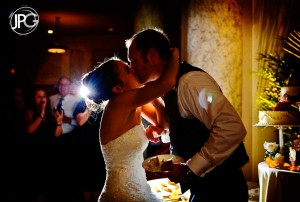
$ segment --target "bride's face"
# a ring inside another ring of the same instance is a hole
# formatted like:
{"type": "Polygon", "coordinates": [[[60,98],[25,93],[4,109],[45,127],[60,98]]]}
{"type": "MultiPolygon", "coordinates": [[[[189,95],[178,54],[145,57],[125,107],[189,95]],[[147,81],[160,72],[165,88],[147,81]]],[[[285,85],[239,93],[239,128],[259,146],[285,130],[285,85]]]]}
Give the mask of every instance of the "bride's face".
{"type": "Polygon", "coordinates": [[[119,78],[123,84],[124,90],[128,90],[136,88],[140,88],[142,85],[139,81],[133,69],[129,67],[127,63],[120,61],[118,61],[117,64],[118,65],[117,70],[118,68],[117,72],[119,73],[119,78]]]}

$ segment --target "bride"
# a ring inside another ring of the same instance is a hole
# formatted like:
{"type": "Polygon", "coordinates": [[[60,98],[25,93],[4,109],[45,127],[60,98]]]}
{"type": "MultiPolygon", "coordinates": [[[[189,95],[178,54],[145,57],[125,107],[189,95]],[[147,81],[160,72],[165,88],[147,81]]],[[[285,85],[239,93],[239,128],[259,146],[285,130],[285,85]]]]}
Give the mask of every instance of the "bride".
{"type": "MultiPolygon", "coordinates": [[[[162,130],[166,129],[168,125],[163,115],[163,104],[159,98],[166,92],[172,89],[175,85],[179,64],[178,60],[179,52],[177,49],[171,49],[172,57],[162,76],[157,80],[149,83],[143,86],[138,80],[134,73],[134,70],[117,57],[113,57],[107,60],[91,71],[86,74],[82,77],[82,85],[91,91],[86,97],[87,105],[94,110],[99,110],[98,107],[102,105],[104,111],[100,126],[100,142],[103,155],[106,165],[107,175],[104,187],[99,197],[98,202],[105,202],[117,201],[128,202],[146,202],[161,201],[151,191],[150,187],[147,182],[145,170],[142,167],[143,153],[150,141],[158,141],[151,132],[156,132],[160,134],[162,130]],[[146,131],[142,124],[142,117],[153,124],[146,131]]],[[[150,54],[147,58],[148,62],[155,62],[156,55],[150,54]]]]}

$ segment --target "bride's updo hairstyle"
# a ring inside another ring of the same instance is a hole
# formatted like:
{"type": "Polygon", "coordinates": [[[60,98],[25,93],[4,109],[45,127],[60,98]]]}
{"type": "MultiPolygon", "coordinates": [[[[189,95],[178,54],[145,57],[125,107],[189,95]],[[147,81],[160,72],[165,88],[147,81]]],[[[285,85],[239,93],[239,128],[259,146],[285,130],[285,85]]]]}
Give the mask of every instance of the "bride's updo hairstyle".
{"type": "Polygon", "coordinates": [[[112,91],[112,88],[120,83],[118,71],[117,73],[117,61],[122,61],[121,59],[115,56],[106,60],[97,66],[91,71],[82,76],[81,82],[82,86],[88,89],[89,93],[85,97],[96,104],[100,104],[104,101],[108,101],[111,97],[115,95],[112,91]]]}

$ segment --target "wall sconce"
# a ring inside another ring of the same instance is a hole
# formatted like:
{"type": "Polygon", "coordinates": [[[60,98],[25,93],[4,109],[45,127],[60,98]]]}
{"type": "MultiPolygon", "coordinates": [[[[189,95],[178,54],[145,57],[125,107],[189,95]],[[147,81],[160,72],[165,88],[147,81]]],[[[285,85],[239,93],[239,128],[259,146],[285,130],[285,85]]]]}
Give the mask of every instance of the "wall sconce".
{"type": "Polygon", "coordinates": [[[51,34],[53,39],[52,43],[49,47],[48,45],[48,52],[51,53],[65,53],[68,48],[67,46],[63,45],[59,42],[60,38],[59,37],[59,23],[60,17],[56,17],[56,20],[55,29],[51,32],[49,29],[48,34],[51,34]]]}

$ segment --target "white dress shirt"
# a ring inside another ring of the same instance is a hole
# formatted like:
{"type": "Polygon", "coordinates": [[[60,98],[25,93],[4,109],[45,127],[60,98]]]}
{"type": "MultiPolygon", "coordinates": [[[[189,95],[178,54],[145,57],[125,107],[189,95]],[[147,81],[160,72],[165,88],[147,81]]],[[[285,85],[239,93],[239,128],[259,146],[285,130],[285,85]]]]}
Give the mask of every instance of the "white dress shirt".
{"type": "Polygon", "coordinates": [[[187,164],[194,173],[200,176],[204,176],[208,172],[218,165],[219,165],[229,157],[238,146],[247,133],[241,119],[232,105],[222,93],[218,84],[209,74],[199,71],[194,71],[185,74],[180,78],[178,88],[178,105],[181,116],[187,118],[198,118],[210,131],[210,135],[208,140],[201,149],[192,158],[187,161],[187,164]]]}
{"type": "MultiPolygon", "coordinates": [[[[70,94],[67,94],[63,99],[62,104],[64,111],[64,115],[72,119],[71,124],[67,123],[63,123],[62,126],[63,134],[71,132],[75,127],[77,124],[77,123],[73,116],[73,113],[77,104],[80,101],[76,97],[70,94]]],[[[52,109],[57,106],[58,103],[61,96],[58,94],[56,94],[49,97],[50,105],[52,109]]]]}

